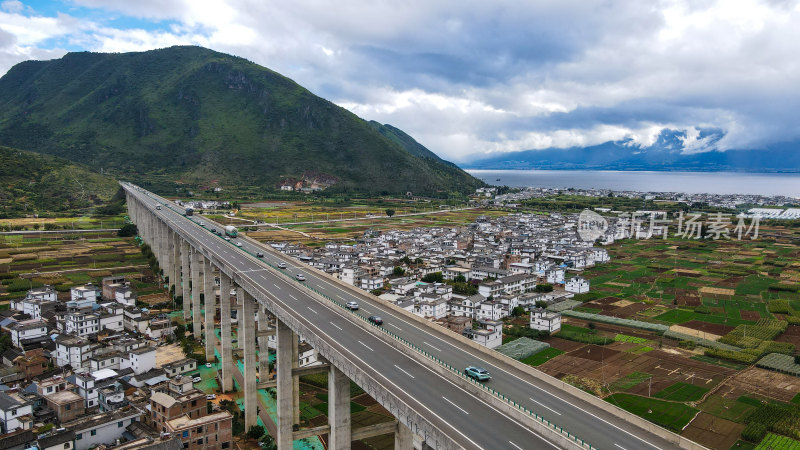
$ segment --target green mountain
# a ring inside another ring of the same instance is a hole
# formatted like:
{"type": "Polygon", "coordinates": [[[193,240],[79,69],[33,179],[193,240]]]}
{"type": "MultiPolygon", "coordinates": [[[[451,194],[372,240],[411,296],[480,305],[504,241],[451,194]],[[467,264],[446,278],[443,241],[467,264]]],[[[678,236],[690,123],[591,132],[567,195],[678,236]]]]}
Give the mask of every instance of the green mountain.
{"type": "Polygon", "coordinates": [[[91,171],[88,167],[59,158],[0,146],[0,218],[16,217],[36,213],[80,210],[95,207],[111,200],[119,188],[117,181],[112,178],[91,171]]]}
{"type": "Polygon", "coordinates": [[[54,155],[86,163],[122,179],[174,181],[196,186],[259,186],[271,190],[288,181],[325,186],[333,192],[444,194],[451,192],[470,192],[483,183],[441,159],[395,127],[368,123],[348,111],[313,94],[286,77],[244,59],[201,48],[183,46],[136,53],[70,53],[58,60],[20,62],[0,79],[0,144],[54,155]]]}

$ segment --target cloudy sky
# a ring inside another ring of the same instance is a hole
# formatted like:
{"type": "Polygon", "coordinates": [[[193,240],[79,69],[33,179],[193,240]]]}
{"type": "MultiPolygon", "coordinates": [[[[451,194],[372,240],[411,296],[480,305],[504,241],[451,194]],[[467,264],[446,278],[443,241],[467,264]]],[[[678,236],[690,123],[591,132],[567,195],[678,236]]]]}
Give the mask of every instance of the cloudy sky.
{"type": "Polygon", "coordinates": [[[685,130],[684,152],[764,147],[773,143],[800,140],[800,2],[790,0],[560,1],[414,0],[330,1],[308,0],[85,0],[35,1],[0,0],[0,75],[22,60],[58,58],[68,51],[134,52],[180,44],[194,44],[241,56],[286,75],[316,93],[366,118],[398,126],[441,156],[459,162],[493,152],[592,145],[611,140],[630,139],[643,147],[652,144],[662,129],[685,130]],[[726,136],[712,145],[702,139],[698,129],[719,128],[726,136]]]}

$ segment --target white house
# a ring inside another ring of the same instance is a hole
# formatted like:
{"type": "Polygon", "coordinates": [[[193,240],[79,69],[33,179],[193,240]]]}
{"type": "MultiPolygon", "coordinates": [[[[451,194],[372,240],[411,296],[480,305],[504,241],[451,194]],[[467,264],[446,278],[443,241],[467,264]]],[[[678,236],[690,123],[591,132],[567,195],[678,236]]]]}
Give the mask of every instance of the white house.
{"type": "Polygon", "coordinates": [[[8,394],[4,392],[0,392],[0,434],[5,434],[20,429],[24,430],[31,429],[33,422],[32,403],[22,398],[17,393],[8,394]]]}
{"type": "Polygon", "coordinates": [[[141,412],[135,408],[124,408],[92,416],[84,417],[62,424],[63,427],[75,432],[75,450],[87,450],[102,444],[113,444],[117,439],[121,438],[126,431],[128,426],[140,419],[141,412]]]}
{"type": "Polygon", "coordinates": [[[435,300],[425,301],[418,303],[417,306],[418,315],[426,318],[441,319],[447,315],[447,299],[441,298],[435,300]]]}
{"type": "Polygon", "coordinates": [[[10,324],[9,328],[11,336],[11,340],[14,346],[21,348],[20,342],[25,340],[39,338],[47,335],[47,322],[42,319],[32,319],[10,324]]]}
{"type": "Polygon", "coordinates": [[[98,333],[100,330],[100,315],[97,313],[91,312],[84,310],[70,311],[66,314],[64,324],[64,331],[68,334],[76,336],[85,337],[98,333]]]}
{"type": "Polygon", "coordinates": [[[554,333],[560,330],[561,324],[561,314],[548,311],[542,308],[534,308],[530,310],[530,328],[535,330],[546,331],[550,333],[554,333]]]}
{"type": "Polygon", "coordinates": [[[475,305],[475,318],[478,320],[501,320],[505,315],[504,306],[499,302],[489,301],[485,301],[475,305]]]}
{"type": "Polygon", "coordinates": [[[96,303],[99,296],[99,289],[91,283],[88,283],[84,286],[79,286],[71,288],[71,300],[67,304],[68,307],[73,307],[80,308],[90,306],[96,303]]]}
{"type": "Polygon", "coordinates": [[[589,292],[590,286],[589,280],[583,278],[578,276],[579,277],[574,277],[566,281],[565,288],[566,291],[578,294],[586,293],[589,292]]]}
{"type": "Polygon", "coordinates": [[[78,368],[83,367],[84,363],[93,355],[93,351],[92,346],[88,340],[76,336],[60,335],[56,339],[56,364],[60,367],[69,365],[73,368],[78,368]]]}
{"type": "Polygon", "coordinates": [[[546,275],[547,282],[551,284],[563,284],[565,276],[565,270],[561,268],[553,268],[545,271],[546,275]]]}
{"type": "Polygon", "coordinates": [[[491,320],[481,320],[480,323],[485,328],[477,329],[467,328],[461,333],[466,337],[481,345],[491,349],[493,349],[502,345],[502,322],[491,320]]]}
{"type": "Polygon", "coordinates": [[[155,367],[156,357],[156,351],[155,347],[143,346],[145,347],[140,347],[129,352],[128,357],[123,359],[120,367],[123,369],[130,367],[134,372],[137,375],[147,372],[155,367]]]}

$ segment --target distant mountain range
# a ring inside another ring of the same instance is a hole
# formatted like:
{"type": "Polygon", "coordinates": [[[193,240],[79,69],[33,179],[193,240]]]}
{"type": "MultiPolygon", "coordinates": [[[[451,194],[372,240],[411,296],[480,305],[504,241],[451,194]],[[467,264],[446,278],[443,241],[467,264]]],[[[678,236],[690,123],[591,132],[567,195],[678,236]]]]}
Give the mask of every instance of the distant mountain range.
{"type": "MultiPolygon", "coordinates": [[[[556,148],[500,153],[483,158],[477,158],[460,166],[467,169],[504,169],[595,170],[666,171],[737,171],[760,172],[800,172],[800,142],[785,143],[758,150],[741,150],[686,152],[683,143],[685,131],[664,130],[652,146],[642,147],[630,140],[612,141],[595,146],[560,149],[556,148]]],[[[702,130],[700,137],[709,146],[723,137],[719,130],[702,130]]]]}
{"type": "Polygon", "coordinates": [[[485,183],[438,157],[398,128],[367,121],[309,91],[284,76],[246,60],[199,47],[182,46],[136,53],[69,53],[59,60],[27,61],[16,65],[0,79],[0,145],[59,156],[69,160],[85,163],[116,178],[136,181],[163,193],[174,192],[175,184],[199,187],[242,187],[252,192],[276,190],[283,185],[326,188],[332,192],[377,194],[384,193],[444,196],[453,192],[470,193],[485,183]]]}

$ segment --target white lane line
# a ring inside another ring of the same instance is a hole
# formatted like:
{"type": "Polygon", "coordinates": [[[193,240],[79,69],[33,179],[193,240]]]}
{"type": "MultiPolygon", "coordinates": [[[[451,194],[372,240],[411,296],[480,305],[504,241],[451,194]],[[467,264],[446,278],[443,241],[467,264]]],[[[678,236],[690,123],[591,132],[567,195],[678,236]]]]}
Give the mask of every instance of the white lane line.
{"type": "Polygon", "coordinates": [[[329,322],[330,324],[341,331],[343,331],[343,329],[334,323],[333,322],[329,322]]]}
{"type": "MultiPolygon", "coordinates": [[[[493,364],[489,361],[484,361],[485,366],[496,369],[508,375],[514,379],[519,380],[528,385],[548,394],[555,399],[563,402],[576,409],[585,413],[622,432],[656,449],[661,448],[649,442],[641,437],[629,432],[610,422],[584,409],[577,406],[553,393],[549,392],[530,381],[511,373],[498,365],[493,364]]],[[[391,309],[386,309],[382,312],[387,316],[398,318],[412,327],[453,348],[457,351],[463,352],[468,356],[475,356],[459,347],[437,336],[430,331],[421,328],[392,313],[391,309]]],[[[321,278],[318,280],[339,291],[339,287],[321,278]]],[[[553,445],[549,441],[544,441],[553,445]]]]}
{"type": "Polygon", "coordinates": [[[312,308],[307,306],[307,308],[315,314],[317,314],[317,312],[313,309],[312,308]]]}
{"type": "Polygon", "coordinates": [[[558,412],[553,409],[534,399],[529,397],[531,401],[532,401],[549,410],[558,415],[560,415],[562,414],[558,412]]]}
{"type": "Polygon", "coordinates": [[[340,295],[336,294],[336,295],[339,299],[347,301],[346,300],[346,299],[340,295]]]}
{"type": "Polygon", "coordinates": [[[277,284],[273,283],[273,285],[277,290],[281,290],[281,289],[277,284]]]}
{"type": "Polygon", "coordinates": [[[524,450],[523,448],[513,442],[509,440],[508,442],[514,447],[520,450],[524,450]]]}
{"type": "Polygon", "coordinates": [[[393,327],[397,329],[402,331],[402,329],[393,324],[386,324],[393,327]]]}
{"type": "Polygon", "coordinates": [[[627,450],[625,448],[615,443],[614,445],[619,448],[623,450],[627,450]]]}
{"type": "Polygon", "coordinates": [[[459,406],[455,403],[443,396],[442,397],[443,399],[461,411],[465,414],[469,415],[469,413],[465,410],[459,406]]]}
{"type": "Polygon", "coordinates": [[[394,366],[399,370],[411,378],[414,379],[415,377],[405,370],[401,368],[397,365],[395,364],[394,366]]]}
{"type": "Polygon", "coordinates": [[[370,351],[374,351],[374,350],[362,342],[363,341],[358,340],[357,342],[358,342],[363,346],[370,350],[370,351]]]}
{"type": "Polygon", "coordinates": [[[299,301],[296,297],[291,294],[288,295],[294,300],[297,301],[299,301]]]}
{"type": "Polygon", "coordinates": [[[542,391],[546,393],[559,400],[560,400],[576,409],[585,413],[625,433],[632,437],[641,441],[657,449],[661,448],[649,442],[644,439],[629,432],[601,418],[596,415],[577,406],[566,400],[562,399],[556,395],[538,386],[528,383],[533,387],[542,391]]]}
{"type": "Polygon", "coordinates": [[[425,341],[422,342],[435,350],[440,351],[441,353],[441,349],[438,348],[425,341]]]}

